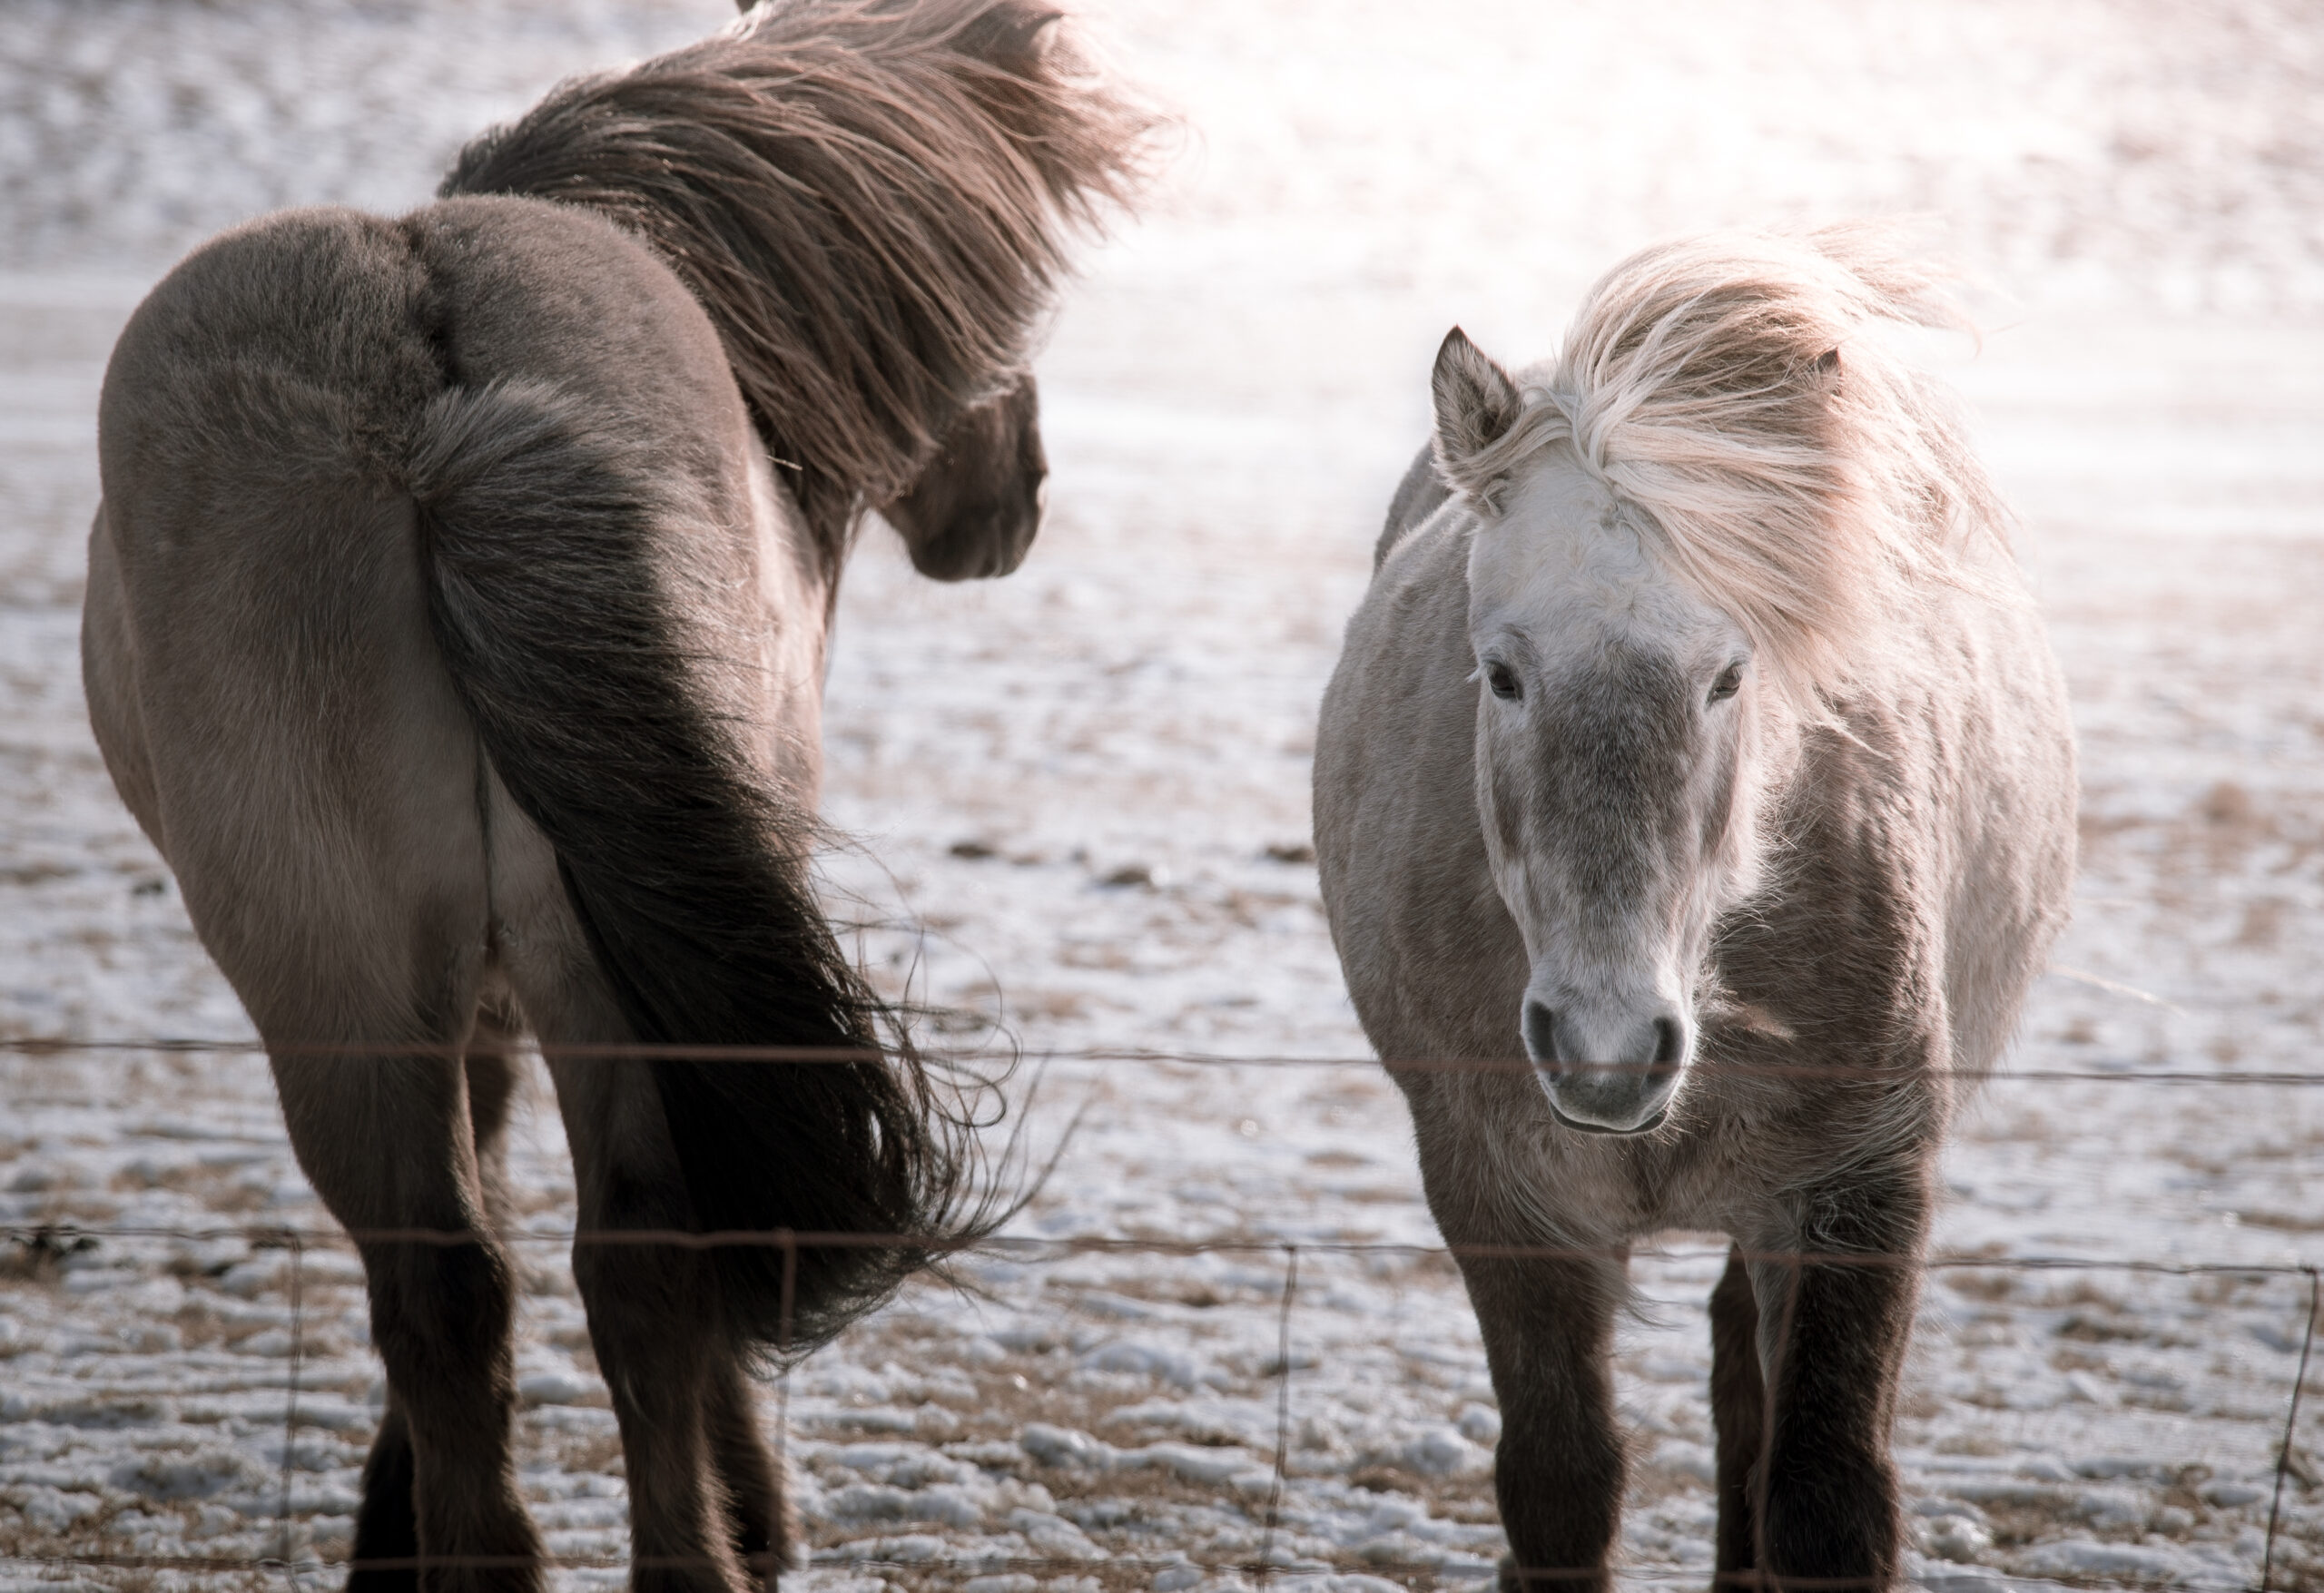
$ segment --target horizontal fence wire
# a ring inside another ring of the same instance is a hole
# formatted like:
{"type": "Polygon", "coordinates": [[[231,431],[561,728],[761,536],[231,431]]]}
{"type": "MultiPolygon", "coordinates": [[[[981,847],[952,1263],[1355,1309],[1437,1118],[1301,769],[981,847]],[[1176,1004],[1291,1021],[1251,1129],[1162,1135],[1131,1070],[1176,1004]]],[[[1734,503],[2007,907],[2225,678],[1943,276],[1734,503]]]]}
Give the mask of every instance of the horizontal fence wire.
{"type": "MultiPolygon", "coordinates": [[[[201,1573],[275,1573],[293,1576],[341,1571],[402,1573],[430,1569],[689,1570],[721,1568],[727,1563],[699,1557],[544,1554],[537,1557],[442,1556],[370,1559],[256,1559],[186,1556],[21,1556],[0,1553],[0,1565],[201,1573]]],[[[1183,1558],[1115,1554],[1103,1560],[1052,1556],[979,1555],[973,1561],[937,1568],[928,1561],[817,1554],[804,1568],[925,1576],[934,1570],[965,1579],[1010,1571],[1039,1576],[1087,1576],[1107,1568],[1148,1572],[1189,1568],[1206,1573],[1240,1573],[1259,1581],[1268,1574],[1326,1578],[1346,1572],[1280,1563],[1266,1567],[1256,1559],[1202,1561],[1183,1558]]],[[[1617,1569],[1526,1567],[1520,1573],[1526,1582],[1542,1584],[1604,1580],[1614,1583],[1680,1584],[1806,1593],[1855,1593],[1904,1583],[1905,1578],[1775,1577],[1750,1570],[1715,1572],[1707,1568],[1622,1564],[1617,1569]]],[[[1441,1578],[1489,1586],[1490,1574],[1450,1572],[1434,1561],[1366,1560],[1362,1573],[1374,1577],[1441,1578]]],[[[2252,1584],[2230,1580],[2139,1581],[2142,1593],[2253,1593],[2252,1584]]],[[[1938,1588],[1954,1577],[1976,1584],[1975,1593],[1999,1593],[1995,1574],[1965,1566],[1930,1579],[1938,1588]]],[[[2025,1588],[2067,1588],[2080,1586],[2041,1577],[2009,1578],[2007,1585],[2025,1588]]]]}
{"type": "MultiPolygon", "coordinates": [[[[704,1557],[545,1554],[537,1557],[446,1556],[367,1559],[300,1559],[150,1555],[31,1556],[0,1553],[0,1565],[204,1573],[409,1572],[431,1569],[694,1570],[727,1565],[704,1557]]],[[[1202,1561],[1185,1558],[1114,1554],[1102,1560],[1057,1556],[979,1555],[973,1560],[939,1568],[927,1561],[818,1553],[803,1568],[926,1576],[932,1571],[965,1578],[1007,1572],[1082,1577],[1107,1568],[1149,1572],[1190,1568],[1202,1572],[1328,1577],[1346,1572],[1277,1562],[1267,1568],[1256,1559],[1202,1561]]],[[[1715,1572],[1707,1568],[1624,1564],[1616,1568],[1525,1567],[1521,1574],[1527,1582],[1545,1584],[1604,1579],[1609,1582],[1704,1585],[1777,1591],[1778,1578],[1754,1571],[1715,1572]]],[[[1489,1574],[1449,1572],[1436,1561],[1366,1560],[1362,1573],[1378,1578],[1429,1577],[1489,1586],[1489,1574]]],[[[1784,1593],[1851,1593],[1903,1583],[1904,1578],[1783,1577],[1778,1583],[1784,1593]]],[[[2142,1593],[2253,1593],[2250,1583],[2226,1580],[2139,1581],[2142,1593]]],[[[1976,1582],[1976,1593],[1998,1593],[1995,1574],[1964,1565],[1956,1572],[1962,1580],[1976,1582]]],[[[2077,1587],[2042,1577],[2010,1578],[2007,1584],[2030,1589],[2077,1587]]],[[[1949,1575],[1941,1573],[1931,1581],[1941,1587],[1949,1575]]]]}
{"type": "Polygon", "coordinates": [[[242,1240],[256,1248],[320,1248],[344,1238],[356,1245],[418,1244],[440,1247],[514,1244],[686,1249],[889,1249],[914,1254],[990,1253],[1031,1261],[1088,1254],[1147,1254],[1183,1258],[1213,1254],[1284,1254],[1289,1246],[1315,1254],[1574,1263],[1739,1259],[1748,1264],[1822,1268],[2063,1272],[2103,1271],[2164,1276],[2307,1276],[2316,1269],[2304,1263],[2162,1261],[2149,1258],[2068,1255],[1915,1254],[1910,1253],[1771,1248],[1551,1244],[1226,1236],[1184,1240],[1096,1234],[990,1235],[964,1240],[904,1234],[793,1230],[576,1229],[301,1228],[275,1224],[192,1226],[60,1223],[0,1224],[0,1236],[21,1244],[61,1248],[83,1238],[168,1240],[192,1244],[242,1240]]]}
{"type": "MultiPolygon", "coordinates": [[[[0,1039],[0,1054],[38,1057],[68,1055],[94,1057],[263,1055],[280,1058],[357,1060],[433,1057],[454,1062],[478,1057],[527,1057],[545,1054],[559,1058],[666,1060],[801,1066],[857,1065],[884,1061],[894,1054],[879,1048],[613,1042],[559,1042],[547,1047],[528,1042],[270,1043],[255,1038],[90,1038],[13,1037],[0,1039]]],[[[1722,1075],[1780,1078],[1958,1079],[1974,1083],[2066,1082],[2181,1086],[2298,1087],[2324,1086],[2324,1072],[2157,1069],[2129,1062],[2079,1069],[1957,1068],[1912,1064],[1787,1063],[1725,1057],[1689,1065],[1722,1075]]],[[[1280,1069],[1362,1067],[1404,1073],[1529,1074],[1538,1066],[1527,1057],[1383,1058],[1374,1056],[1246,1055],[1133,1047],[945,1049],[915,1047],[921,1059],[966,1068],[980,1064],[1060,1064],[1090,1063],[1280,1069]]],[[[1591,1064],[1593,1071],[1664,1075],[1679,1070],[1679,1065],[1649,1062],[1591,1064]]]]}
{"type": "MultiPolygon", "coordinates": [[[[297,1586],[304,1575],[354,1570],[401,1573],[432,1569],[699,1569],[719,1563],[688,1558],[544,1554],[538,1557],[440,1556],[365,1561],[297,1557],[292,1480],[304,1315],[303,1271],[309,1251],[342,1245],[558,1244],[574,1246],[767,1247],[784,1252],[786,1293],[802,1249],[895,1248],[923,1255],[963,1251],[1049,1262],[1091,1254],[1282,1254],[1286,1267],[1279,1311],[1275,1444],[1260,1553],[1256,1560],[1196,1561],[1109,1553],[1101,1562],[1070,1557],[974,1554],[950,1567],[883,1559],[874,1551],[819,1550],[812,1566],[903,1575],[1088,1574],[1098,1565],[1156,1571],[1179,1567],[1267,1579],[1275,1574],[1329,1574],[1319,1567],[1280,1563],[1274,1548],[1285,1487],[1292,1406],[1290,1332],[1301,1253],[1578,1264],[1738,1258],[1789,1268],[1874,1268],[2306,1279],[2307,1309],[2300,1353],[2278,1449],[2258,1593],[2273,1590],[2286,1478],[2292,1474],[2299,1417],[2324,1292],[2324,1276],[2315,1264],[2195,1261],[2079,1255],[1895,1253],[1774,1248],[1443,1243],[1232,1236],[1177,1240],[1105,1234],[989,1235],[963,1243],[916,1234],[791,1230],[346,1228],[258,1224],[193,1225],[54,1223],[0,1224],[0,1239],[63,1254],[84,1238],[205,1244],[232,1240],[289,1251],[292,1320],[277,1556],[241,1558],[102,1552],[48,1557],[0,1553],[0,1565],[149,1572],[283,1574],[297,1586]]],[[[558,1047],[559,1054],[811,1065],[877,1060],[880,1052],[806,1047],[558,1047]]],[[[1251,1057],[1126,1048],[1018,1053],[1009,1059],[1215,1067],[1381,1067],[1376,1057],[1251,1057]]],[[[2041,1070],[1954,1077],[2120,1084],[2308,1086],[2324,1084],[2324,1075],[2041,1070]]],[[[0,1055],[256,1054],[271,1049],[256,1040],[15,1040],[0,1041],[0,1055]]],[[[439,1053],[450,1059],[476,1054],[476,1047],[271,1047],[272,1054],[360,1057],[439,1053]]],[[[1722,1069],[1830,1077],[1837,1072],[1928,1077],[1945,1069],[1764,1067],[1719,1063],[1722,1069]]],[[[1695,1568],[1622,1565],[1622,1581],[1701,1583],[1709,1573],[1695,1568]]],[[[1607,1568],[1521,1567],[1522,1581],[1548,1586],[1604,1578],[1607,1568]]],[[[1531,1069],[1531,1063],[1459,1060],[1388,1063],[1391,1071],[1531,1069]]],[[[1459,1577],[1438,1563],[1364,1561],[1369,1575],[1459,1577]]],[[[1843,1593],[1876,1586],[1875,1579],[1784,1578],[1784,1588],[1843,1593]]],[[[2251,1593],[2243,1582],[2142,1582],[2156,1593],[2251,1593]]],[[[780,1381],[776,1453],[789,1453],[788,1372],[780,1381]]],[[[1757,1588],[1767,1584],[1758,1571],[1711,1574],[1712,1583],[1757,1588]]],[[[1994,1575],[1964,1566],[1961,1576],[1994,1575]]]]}

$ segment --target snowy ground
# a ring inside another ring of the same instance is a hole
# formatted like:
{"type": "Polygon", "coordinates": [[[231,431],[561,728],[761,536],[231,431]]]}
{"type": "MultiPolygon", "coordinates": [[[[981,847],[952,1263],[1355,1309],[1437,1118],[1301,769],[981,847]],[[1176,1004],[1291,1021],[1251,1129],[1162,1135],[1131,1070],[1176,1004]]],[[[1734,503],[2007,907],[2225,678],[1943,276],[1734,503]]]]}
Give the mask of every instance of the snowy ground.
{"type": "MultiPolygon", "coordinates": [[[[1156,1],[1109,15],[1117,54],[1190,128],[1149,220],[1094,257],[1043,358],[1054,516],[1024,572],[973,589],[917,583],[875,527],[849,584],[831,693],[830,815],[862,842],[831,872],[876,913],[923,927],[868,939],[927,998],[1000,1020],[1029,1053],[1132,1047],[1245,1057],[1361,1058],[1301,844],[1313,715],[1387,489],[1422,436],[1426,357],[1453,320],[1512,359],[1545,352],[1585,280],[1636,242],[1682,227],[1911,210],[1987,280],[1985,350],[1953,362],[2029,525],[2026,546],[2074,692],[2086,775],[2079,916],[2030,1012],[2017,1066],[2105,1078],[1997,1084],[1948,1158],[1945,1254],[2277,1266],[2324,1263],[2324,1092],[2238,1079],[2316,1072],[2324,893],[2324,24],[2299,4],[1537,4],[1449,7],[1156,1]]],[[[1275,1579],[1321,1588],[1472,1584],[1499,1550],[1488,1477],[1493,1403],[1458,1281],[1436,1255],[1334,1252],[1335,1243],[1432,1240],[1395,1092],[1364,1065],[1057,1064],[1024,1119],[1039,1146],[1080,1125],[1019,1234],[1218,1242],[1199,1256],[1015,1254],[975,1264],[981,1299],[916,1290],[794,1375],[787,1437],[828,1588],[1224,1587],[1262,1551],[1280,1394],[1290,1412],[1275,1579]],[[1290,1243],[1300,1244],[1285,1385],[1277,1338],[1290,1243]]],[[[683,40],[718,18],[708,0],[212,5],[13,0],[0,39],[0,1037],[241,1037],[247,1025],[191,937],[169,880],[112,794],[84,727],[74,664],[81,535],[94,497],[90,421],[103,355],[126,310],[177,249],[265,205],[333,198],[392,209],[420,199],[458,138],[576,68],[683,40]]],[[[0,1219],[216,1232],[0,1257],[0,1587],[255,1587],[284,1574],[102,1567],[66,1557],[253,1560],[294,1555],[343,1555],[378,1389],[351,1258],[285,1250],[279,1230],[320,1225],[252,1057],[59,1051],[0,1057],[0,1219]]],[[[2022,1578],[2112,1586],[2250,1587],[2309,1300],[2300,1277],[1965,1267],[1934,1275],[1898,1435],[1928,1580],[1962,1593],[2022,1578]]],[[[1682,1234],[1636,1268],[1646,1308],[1620,1352],[1637,1466],[1626,1549],[1633,1579],[1702,1581],[1710,1550],[1703,1302],[1717,1242],[1682,1234]]],[[[620,1457],[557,1244],[527,1244],[525,1480],[573,1587],[615,1583],[625,1543],[620,1457]]],[[[2310,1372],[2275,1586],[2324,1587],[2324,1377],[2310,1372]]],[[[571,1221],[560,1140],[541,1100],[517,1143],[528,1224],[547,1236],[571,1221]]]]}

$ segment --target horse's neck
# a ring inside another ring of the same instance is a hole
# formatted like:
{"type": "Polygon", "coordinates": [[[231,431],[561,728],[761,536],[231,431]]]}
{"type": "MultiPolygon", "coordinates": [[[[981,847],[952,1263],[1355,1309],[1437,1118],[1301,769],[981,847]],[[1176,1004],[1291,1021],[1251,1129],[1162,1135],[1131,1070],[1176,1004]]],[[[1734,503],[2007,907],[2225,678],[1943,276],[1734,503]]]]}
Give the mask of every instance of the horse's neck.
{"type": "Polygon", "coordinates": [[[780,468],[761,449],[751,448],[743,466],[750,479],[749,591],[743,610],[728,612],[730,643],[749,654],[741,714],[756,728],[753,757],[763,762],[803,806],[812,809],[820,782],[822,699],[839,589],[840,562],[781,480],[780,468]]]}

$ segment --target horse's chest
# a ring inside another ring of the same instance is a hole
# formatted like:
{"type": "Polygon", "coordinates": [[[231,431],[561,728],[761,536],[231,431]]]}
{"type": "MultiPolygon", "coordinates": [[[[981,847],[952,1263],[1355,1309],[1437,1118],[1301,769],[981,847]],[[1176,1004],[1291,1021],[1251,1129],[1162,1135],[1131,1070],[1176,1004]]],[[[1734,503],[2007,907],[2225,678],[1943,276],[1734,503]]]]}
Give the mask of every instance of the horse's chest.
{"type": "Polygon", "coordinates": [[[1700,1138],[1616,1140],[1558,1130],[1541,1143],[1537,1164],[1538,1188],[1562,1228],[1594,1244],[1620,1244],[1664,1230],[1731,1230],[1760,1194],[1746,1169],[1737,1167],[1718,1141],[1700,1138]]]}

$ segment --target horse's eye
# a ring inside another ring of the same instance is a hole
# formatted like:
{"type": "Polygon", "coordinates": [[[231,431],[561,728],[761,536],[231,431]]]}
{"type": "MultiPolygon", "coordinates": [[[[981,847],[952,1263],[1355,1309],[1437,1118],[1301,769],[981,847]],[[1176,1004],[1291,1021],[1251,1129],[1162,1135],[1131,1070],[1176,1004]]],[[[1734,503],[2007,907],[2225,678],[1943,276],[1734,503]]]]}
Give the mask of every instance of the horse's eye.
{"type": "Polygon", "coordinates": [[[1728,665],[1717,678],[1709,693],[1709,702],[1715,703],[1734,697],[1739,689],[1743,670],[1742,663],[1735,663],[1728,665]]]}
{"type": "Polygon", "coordinates": [[[1487,664],[1485,673],[1488,684],[1494,695],[1504,700],[1515,701],[1522,697],[1522,686],[1515,674],[1507,664],[1494,660],[1487,664]]]}

